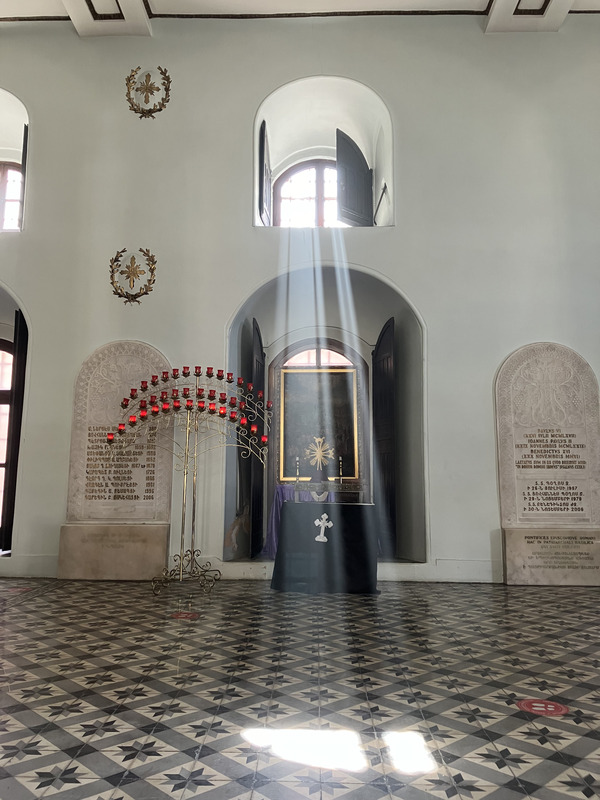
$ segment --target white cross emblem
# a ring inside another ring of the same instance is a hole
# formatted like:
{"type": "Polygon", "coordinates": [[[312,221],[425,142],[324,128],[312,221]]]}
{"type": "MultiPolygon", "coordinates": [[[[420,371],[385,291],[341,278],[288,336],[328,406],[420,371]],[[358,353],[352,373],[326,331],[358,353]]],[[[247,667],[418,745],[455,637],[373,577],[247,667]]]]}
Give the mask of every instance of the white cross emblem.
{"type": "Polygon", "coordinates": [[[328,516],[325,512],[319,519],[314,520],[314,524],[321,529],[319,533],[315,538],[315,541],[322,542],[327,542],[328,540],[325,534],[325,529],[333,527],[333,522],[329,520],[328,516]]]}

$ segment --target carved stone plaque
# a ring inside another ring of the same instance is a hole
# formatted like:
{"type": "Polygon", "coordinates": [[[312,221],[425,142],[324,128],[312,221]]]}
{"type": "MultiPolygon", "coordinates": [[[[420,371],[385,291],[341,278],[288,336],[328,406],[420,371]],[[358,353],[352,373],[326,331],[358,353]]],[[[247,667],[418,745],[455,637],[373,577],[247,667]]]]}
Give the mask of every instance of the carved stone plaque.
{"type": "Polygon", "coordinates": [[[499,370],[496,381],[496,407],[502,528],[555,528],[596,527],[600,524],[599,500],[600,430],[598,383],[590,366],[583,358],[569,348],[553,343],[536,343],[522,347],[507,358],[499,370]]]}
{"type": "Polygon", "coordinates": [[[517,529],[504,531],[505,582],[509,584],[542,585],[572,585],[597,586],[600,582],[600,532],[592,530],[517,529]]]}
{"type": "MultiPolygon", "coordinates": [[[[107,460],[106,433],[115,430],[122,419],[120,402],[124,396],[128,396],[131,388],[139,388],[140,381],[171,367],[159,351],[147,344],[133,341],[117,341],[99,348],[84,363],[76,380],[72,432],[67,519],[71,521],[95,521],[168,522],[170,518],[172,463],[170,448],[162,449],[157,441],[156,428],[148,422],[147,431],[131,448],[116,453],[113,461],[107,460]]],[[[161,431],[160,436],[169,435],[161,431]]]]}

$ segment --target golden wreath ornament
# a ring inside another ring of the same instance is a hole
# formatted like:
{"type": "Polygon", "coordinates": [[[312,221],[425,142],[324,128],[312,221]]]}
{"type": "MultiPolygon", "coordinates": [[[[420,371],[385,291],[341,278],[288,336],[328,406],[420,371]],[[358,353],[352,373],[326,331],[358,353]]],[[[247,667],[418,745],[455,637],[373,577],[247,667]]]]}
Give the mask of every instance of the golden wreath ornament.
{"type": "Polygon", "coordinates": [[[149,71],[138,82],[138,75],[141,71],[141,67],[134,68],[126,78],[126,96],[130,109],[142,119],[155,119],[155,114],[165,109],[170,99],[171,78],[166,70],[158,65],[157,69],[161,77],[162,97],[150,107],[148,104],[155,94],[161,91],[159,87],[153,80],[149,71]],[[141,104],[136,98],[137,93],[145,105],[141,104]]]}
{"type": "Polygon", "coordinates": [[[110,279],[113,290],[113,294],[124,299],[125,304],[130,303],[140,303],[140,298],[148,294],[152,291],[155,279],[157,259],[148,249],[139,248],[139,251],[144,257],[147,270],[141,269],[142,265],[137,263],[135,255],[131,256],[130,260],[123,266],[121,259],[128,249],[124,248],[116,253],[110,261],[110,279]],[[126,280],[129,284],[129,288],[133,290],[137,281],[144,275],[148,275],[146,282],[137,292],[128,291],[119,284],[117,275],[124,275],[126,280]]]}

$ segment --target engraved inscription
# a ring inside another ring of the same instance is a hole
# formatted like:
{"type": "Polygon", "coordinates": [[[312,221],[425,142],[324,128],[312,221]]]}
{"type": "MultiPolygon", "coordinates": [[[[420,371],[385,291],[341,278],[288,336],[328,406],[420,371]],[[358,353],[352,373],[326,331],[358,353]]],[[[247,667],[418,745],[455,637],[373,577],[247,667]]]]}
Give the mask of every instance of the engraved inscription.
{"type": "Polygon", "coordinates": [[[85,490],[85,500],[90,501],[104,500],[154,502],[156,447],[157,426],[149,426],[147,442],[139,441],[132,447],[108,460],[107,455],[106,435],[115,426],[88,426],[88,437],[85,490]]]}
{"type": "Polygon", "coordinates": [[[569,481],[541,480],[526,484],[522,492],[523,512],[553,511],[558,512],[583,512],[583,493],[580,489],[580,485],[569,481]]]}
{"type": "Polygon", "coordinates": [[[582,470],[586,468],[587,464],[585,457],[586,443],[579,440],[577,432],[566,432],[559,428],[538,428],[535,432],[522,433],[523,441],[515,441],[515,468],[520,469],[541,469],[582,470]]]}
{"type": "Polygon", "coordinates": [[[526,569],[581,570],[600,571],[600,565],[597,561],[598,549],[598,541],[594,535],[572,534],[525,534],[524,539],[526,551],[526,569]]]}

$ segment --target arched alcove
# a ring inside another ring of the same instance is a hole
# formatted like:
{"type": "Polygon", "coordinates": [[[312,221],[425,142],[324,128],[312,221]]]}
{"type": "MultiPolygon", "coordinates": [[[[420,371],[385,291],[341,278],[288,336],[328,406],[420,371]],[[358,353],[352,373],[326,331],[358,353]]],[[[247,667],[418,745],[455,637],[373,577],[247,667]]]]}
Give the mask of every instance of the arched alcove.
{"type": "MultiPolygon", "coordinates": [[[[362,411],[369,437],[373,437],[373,352],[384,328],[391,332],[395,365],[390,392],[390,405],[395,425],[389,463],[394,470],[394,510],[389,544],[379,552],[387,560],[426,561],[424,373],[424,328],[413,306],[395,289],[375,275],[355,267],[318,265],[286,272],[256,290],[238,311],[230,326],[228,364],[241,375],[250,376],[254,367],[258,329],[260,334],[258,350],[264,352],[265,385],[271,366],[281,360],[281,355],[298,343],[311,339],[322,341],[334,340],[360,356],[369,366],[370,376],[362,411]]],[[[268,514],[277,477],[271,473],[265,482],[263,522],[259,530],[247,509],[248,493],[240,490],[239,467],[234,454],[229,454],[226,462],[225,560],[248,558],[261,552],[251,541],[263,541],[266,530],[265,520],[268,514]]],[[[377,500],[377,483],[383,483],[375,447],[371,447],[371,495],[377,500]]]]}
{"type": "Polygon", "coordinates": [[[22,214],[24,193],[28,130],[28,115],[25,107],[19,99],[7,91],[0,88],[0,231],[19,231],[22,226],[22,214]]]}
{"type": "Polygon", "coordinates": [[[256,225],[269,224],[261,220],[261,186],[267,181],[275,182],[280,175],[295,165],[317,159],[327,159],[335,163],[339,143],[336,139],[336,131],[341,131],[355,143],[372,171],[373,212],[377,209],[375,224],[379,226],[394,225],[393,155],[391,115],[381,97],[368,87],[354,80],[337,76],[314,76],[294,81],[278,88],[263,101],[257,112],[254,129],[255,156],[254,207],[254,221],[256,225]],[[265,159],[269,162],[268,176],[265,180],[265,159]],[[268,137],[265,146],[264,135],[268,137]]]}

